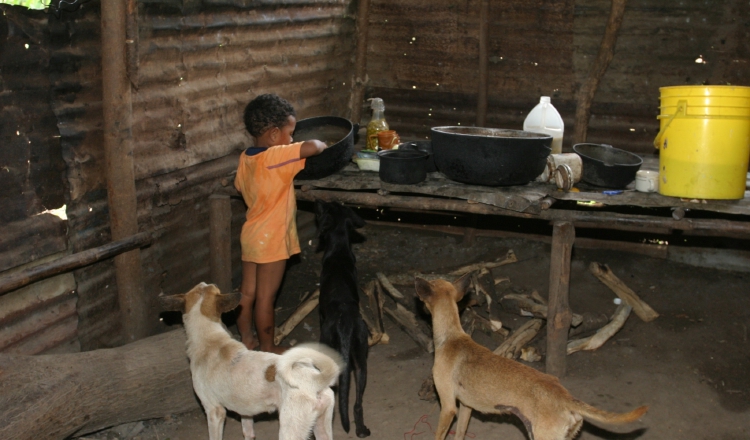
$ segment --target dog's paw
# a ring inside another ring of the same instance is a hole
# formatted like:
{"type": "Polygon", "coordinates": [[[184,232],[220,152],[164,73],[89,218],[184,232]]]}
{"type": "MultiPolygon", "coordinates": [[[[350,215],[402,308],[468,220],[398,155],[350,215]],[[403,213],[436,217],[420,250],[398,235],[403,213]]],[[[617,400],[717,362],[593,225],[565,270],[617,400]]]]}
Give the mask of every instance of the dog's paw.
{"type": "Polygon", "coordinates": [[[356,429],[356,433],[359,438],[362,438],[370,436],[370,431],[366,426],[362,425],[360,428],[359,425],[356,429]]]}

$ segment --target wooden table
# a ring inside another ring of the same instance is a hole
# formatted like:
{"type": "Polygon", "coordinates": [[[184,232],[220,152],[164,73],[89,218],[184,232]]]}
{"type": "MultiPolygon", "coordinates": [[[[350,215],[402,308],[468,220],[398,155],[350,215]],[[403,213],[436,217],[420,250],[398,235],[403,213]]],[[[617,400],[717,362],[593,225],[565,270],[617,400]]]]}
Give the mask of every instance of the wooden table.
{"type": "MultiPolygon", "coordinates": [[[[690,234],[750,238],[750,192],[745,192],[745,199],[733,201],[688,200],[638,192],[628,189],[620,193],[609,195],[585,185],[577,185],[580,191],[562,192],[555,185],[532,182],[523,186],[500,187],[474,186],[453,182],[440,173],[431,173],[425,182],[414,185],[395,185],[381,182],[376,172],[361,171],[353,164],[335,174],[320,180],[295,181],[297,199],[311,201],[318,199],[359,206],[401,208],[429,211],[444,211],[548,220],[553,227],[550,271],[546,371],[561,378],[566,373],[566,345],[572,315],[568,305],[571,251],[575,240],[575,226],[647,232],[680,230],[690,234]],[[656,208],[653,214],[623,214],[612,209],[618,207],[656,208]],[[689,218],[687,212],[701,211],[700,218],[689,218]],[[585,202],[590,204],[562,203],[564,201],[585,202]],[[565,209],[555,209],[562,204],[565,209]]],[[[645,160],[642,169],[656,169],[657,165],[653,157],[645,160]]]]}

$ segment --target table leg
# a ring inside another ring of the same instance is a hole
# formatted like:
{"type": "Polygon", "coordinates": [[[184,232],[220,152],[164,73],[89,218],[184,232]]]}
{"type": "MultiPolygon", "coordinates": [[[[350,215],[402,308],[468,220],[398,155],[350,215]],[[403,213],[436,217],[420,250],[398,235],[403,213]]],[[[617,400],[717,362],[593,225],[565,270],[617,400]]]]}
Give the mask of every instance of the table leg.
{"type": "Polygon", "coordinates": [[[549,292],[549,301],[547,321],[547,340],[546,373],[562,378],[566,373],[566,358],[567,340],[572,316],[569,306],[569,300],[570,258],[575,236],[574,226],[571,222],[557,221],[553,223],[553,233],[551,253],[549,292]]]}

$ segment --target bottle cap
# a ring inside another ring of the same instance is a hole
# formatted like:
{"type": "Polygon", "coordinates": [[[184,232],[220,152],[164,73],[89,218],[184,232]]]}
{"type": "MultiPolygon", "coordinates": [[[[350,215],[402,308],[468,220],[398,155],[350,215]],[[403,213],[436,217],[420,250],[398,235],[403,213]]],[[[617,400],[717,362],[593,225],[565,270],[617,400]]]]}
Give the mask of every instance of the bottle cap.
{"type": "Polygon", "coordinates": [[[550,97],[548,96],[542,96],[540,99],[540,103],[550,103],[551,101],[550,97]]]}
{"type": "Polygon", "coordinates": [[[382,99],[380,98],[369,98],[368,101],[371,101],[371,109],[378,110],[384,110],[384,103],[382,99]]]}

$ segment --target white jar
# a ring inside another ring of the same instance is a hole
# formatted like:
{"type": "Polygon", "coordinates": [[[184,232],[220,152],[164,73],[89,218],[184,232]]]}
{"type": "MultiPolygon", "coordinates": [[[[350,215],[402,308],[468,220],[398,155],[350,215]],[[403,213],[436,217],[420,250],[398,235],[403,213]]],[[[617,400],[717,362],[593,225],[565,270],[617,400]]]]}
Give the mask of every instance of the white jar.
{"type": "Polygon", "coordinates": [[[562,145],[564,130],[564,123],[559,113],[551,103],[550,97],[546,96],[542,96],[539,103],[534,107],[526,118],[523,125],[523,130],[533,132],[547,134],[552,136],[551,154],[560,154],[562,151],[562,145]]]}

